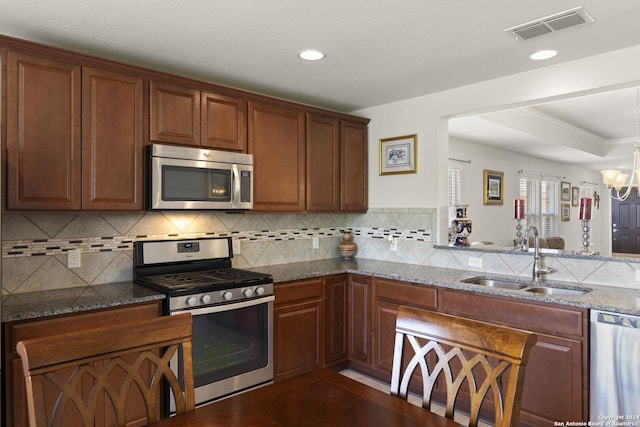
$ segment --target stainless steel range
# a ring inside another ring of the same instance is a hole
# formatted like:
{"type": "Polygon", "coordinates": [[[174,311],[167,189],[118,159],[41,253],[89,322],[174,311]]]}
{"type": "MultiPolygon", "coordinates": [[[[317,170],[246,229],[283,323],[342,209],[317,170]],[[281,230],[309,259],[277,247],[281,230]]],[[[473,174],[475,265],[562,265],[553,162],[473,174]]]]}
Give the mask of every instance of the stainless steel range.
{"type": "MultiPolygon", "coordinates": [[[[142,241],[134,243],[134,282],[167,294],[163,310],[169,315],[190,310],[193,317],[193,355],[196,404],[200,405],[241,391],[272,382],[273,378],[273,281],[270,275],[230,267],[233,255],[231,237],[181,240],[142,241]]],[[[178,357],[171,364],[177,368],[182,358],[178,357]]]]}

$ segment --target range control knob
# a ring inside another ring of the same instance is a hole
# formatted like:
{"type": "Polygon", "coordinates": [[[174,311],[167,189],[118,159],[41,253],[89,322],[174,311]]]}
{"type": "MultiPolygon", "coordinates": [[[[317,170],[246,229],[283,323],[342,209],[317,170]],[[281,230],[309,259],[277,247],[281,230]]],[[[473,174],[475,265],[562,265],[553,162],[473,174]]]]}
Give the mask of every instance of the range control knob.
{"type": "Polygon", "coordinates": [[[186,301],[185,301],[187,306],[192,306],[196,305],[197,301],[195,297],[187,297],[186,301]]]}
{"type": "Polygon", "coordinates": [[[233,296],[232,292],[228,291],[226,291],[222,293],[222,296],[224,300],[229,301],[233,298],[233,296]]]}
{"type": "Polygon", "coordinates": [[[255,289],[255,293],[258,295],[263,295],[265,291],[263,287],[258,287],[255,289]]]}
{"type": "Polygon", "coordinates": [[[251,297],[253,294],[253,290],[249,288],[243,290],[243,295],[246,297],[251,297]]]}
{"type": "Polygon", "coordinates": [[[211,301],[211,296],[207,294],[206,294],[201,297],[201,302],[204,304],[209,304],[211,301]]]}

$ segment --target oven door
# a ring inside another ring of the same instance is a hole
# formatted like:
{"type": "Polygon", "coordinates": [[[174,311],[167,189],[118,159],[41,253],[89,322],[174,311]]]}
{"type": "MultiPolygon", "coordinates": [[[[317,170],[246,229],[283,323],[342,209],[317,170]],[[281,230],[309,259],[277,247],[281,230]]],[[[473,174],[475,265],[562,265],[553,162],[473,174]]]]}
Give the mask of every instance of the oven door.
{"type": "MultiPolygon", "coordinates": [[[[192,351],[196,406],[225,396],[273,381],[273,307],[274,295],[251,300],[191,310],[193,335],[192,340],[192,351]]],[[[181,362],[180,353],[172,362],[172,368],[181,362]]],[[[175,409],[171,401],[171,412],[175,409]]]]}

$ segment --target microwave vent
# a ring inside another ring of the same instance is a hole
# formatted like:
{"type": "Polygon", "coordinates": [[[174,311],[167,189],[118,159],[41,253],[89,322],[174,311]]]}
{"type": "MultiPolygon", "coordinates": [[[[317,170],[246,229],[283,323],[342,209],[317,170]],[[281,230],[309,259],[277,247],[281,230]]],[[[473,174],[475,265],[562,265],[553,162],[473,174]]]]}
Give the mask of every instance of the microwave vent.
{"type": "Polygon", "coordinates": [[[565,11],[561,12],[533,21],[503,30],[517,40],[524,41],[546,34],[579,25],[589,23],[593,23],[594,19],[581,6],[565,11]]]}

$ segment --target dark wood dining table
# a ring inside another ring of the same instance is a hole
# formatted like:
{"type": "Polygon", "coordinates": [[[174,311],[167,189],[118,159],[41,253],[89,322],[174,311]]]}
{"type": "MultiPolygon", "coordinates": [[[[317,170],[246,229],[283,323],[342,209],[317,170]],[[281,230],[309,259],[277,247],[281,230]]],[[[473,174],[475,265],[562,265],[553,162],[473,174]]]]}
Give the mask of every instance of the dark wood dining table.
{"type": "Polygon", "coordinates": [[[399,398],[375,389],[328,369],[319,369],[307,374],[288,379],[197,408],[192,411],[161,420],[149,425],[155,427],[231,427],[235,426],[252,427],[363,427],[460,426],[453,421],[411,404],[399,398]]]}

